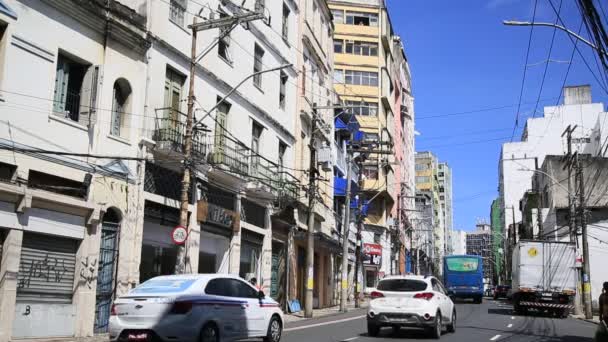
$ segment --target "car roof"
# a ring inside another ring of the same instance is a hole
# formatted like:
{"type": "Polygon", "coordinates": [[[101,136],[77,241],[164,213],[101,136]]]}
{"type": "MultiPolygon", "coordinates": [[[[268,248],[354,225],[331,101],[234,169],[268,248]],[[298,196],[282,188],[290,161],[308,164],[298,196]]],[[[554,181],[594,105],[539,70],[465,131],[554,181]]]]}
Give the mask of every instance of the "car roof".
{"type": "Polygon", "coordinates": [[[192,274],[170,275],[158,276],[150,279],[167,280],[175,280],[188,279],[205,280],[209,280],[217,278],[229,278],[243,280],[242,278],[236,275],[232,274],[220,274],[214,273],[212,274],[192,274]]]}

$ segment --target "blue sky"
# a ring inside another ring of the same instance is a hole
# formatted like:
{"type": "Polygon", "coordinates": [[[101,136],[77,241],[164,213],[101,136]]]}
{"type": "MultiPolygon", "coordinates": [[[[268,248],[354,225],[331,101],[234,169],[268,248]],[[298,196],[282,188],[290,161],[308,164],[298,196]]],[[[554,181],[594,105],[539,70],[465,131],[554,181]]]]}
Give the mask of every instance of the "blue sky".
{"type": "MultiPolygon", "coordinates": [[[[501,143],[510,140],[515,121],[530,31],[530,27],[503,26],[503,19],[531,21],[535,0],[473,0],[459,1],[389,0],[388,4],[395,30],[403,39],[412,74],[416,117],[416,130],[421,133],[416,140],[416,151],[431,150],[443,161],[447,161],[453,170],[454,229],[473,230],[477,218],[489,218],[491,201],[498,195],[498,160],[501,143]],[[499,109],[479,111],[484,109],[504,107],[499,109]],[[476,111],[468,114],[457,113],[476,111]]],[[[554,29],[543,27],[534,27],[518,127],[514,140],[519,140],[526,116],[531,118],[538,96],[554,29]]],[[[551,57],[546,76],[537,113],[542,113],[543,105],[556,105],[573,50],[573,44],[565,33],[558,31],[555,36],[551,57]]],[[[607,96],[584,63],[576,51],[566,85],[591,84],[594,102],[607,102],[607,96]]],[[[568,28],[578,31],[582,20],[574,1],[564,0],[559,14],[568,28]]],[[[535,21],[555,22],[556,16],[548,0],[538,0],[535,21]]],[[[600,75],[591,48],[579,43],[578,48],[598,78],[600,75]]],[[[551,0],[557,9],[561,0],[551,0]]],[[[588,36],[584,26],[581,35],[588,36]]]]}

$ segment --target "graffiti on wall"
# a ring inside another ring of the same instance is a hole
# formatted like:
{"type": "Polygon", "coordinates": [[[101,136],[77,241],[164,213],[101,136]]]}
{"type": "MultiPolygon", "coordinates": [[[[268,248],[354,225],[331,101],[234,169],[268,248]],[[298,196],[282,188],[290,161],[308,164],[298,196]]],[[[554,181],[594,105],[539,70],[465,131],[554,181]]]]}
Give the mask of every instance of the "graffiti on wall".
{"type": "Polygon", "coordinates": [[[80,273],[80,277],[85,283],[91,290],[93,281],[96,280],[97,259],[93,259],[89,262],[89,256],[81,260],[82,267],[80,273]]]}
{"type": "Polygon", "coordinates": [[[58,283],[62,281],[68,270],[63,259],[52,257],[50,257],[47,253],[44,258],[39,260],[30,260],[29,264],[26,264],[23,271],[23,278],[19,279],[18,286],[20,288],[29,288],[33,279],[42,279],[47,282],[52,283],[58,283]]]}

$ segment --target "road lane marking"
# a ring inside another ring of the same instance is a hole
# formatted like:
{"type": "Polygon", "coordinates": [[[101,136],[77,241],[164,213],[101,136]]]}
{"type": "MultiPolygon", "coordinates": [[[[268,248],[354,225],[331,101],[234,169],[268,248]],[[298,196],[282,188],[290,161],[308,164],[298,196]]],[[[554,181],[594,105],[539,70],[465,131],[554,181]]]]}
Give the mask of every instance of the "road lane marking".
{"type": "Polygon", "coordinates": [[[510,318],[513,320],[515,320],[515,317],[513,316],[510,318]]]}
{"type": "Polygon", "coordinates": [[[501,335],[497,335],[493,337],[489,340],[491,341],[495,341],[501,337],[501,335]]]}
{"type": "Polygon", "coordinates": [[[342,342],[347,342],[352,341],[359,338],[360,337],[350,337],[352,338],[348,338],[341,341],[342,342]]]}
{"type": "Polygon", "coordinates": [[[506,327],[511,328],[512,328],[513,324],[510,324],[506,327]]]}
{"type": "Polygon", "coordinates": [[[321,326],[335,324],[350,321],[360,319],[366,317],[366,315],[361,315],[355,317],[347,318],[339,320],[332,321],[313,324],[304,326],[291,328],[283,329],[284,332],[294,331],[312,328],[321,326]]]}

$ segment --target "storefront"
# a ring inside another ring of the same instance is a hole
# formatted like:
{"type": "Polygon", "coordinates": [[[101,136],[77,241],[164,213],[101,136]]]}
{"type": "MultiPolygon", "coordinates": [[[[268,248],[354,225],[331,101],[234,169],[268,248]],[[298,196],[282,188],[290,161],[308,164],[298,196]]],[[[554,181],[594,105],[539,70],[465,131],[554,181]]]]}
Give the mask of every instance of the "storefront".
{"type": "Polygon", "coordinates": [[[363,243],[363,252],[362,254],[363,258],[364,276],[365,292],[367,292],[371,289],[374,289],[377,285],[378,280],[381,275],[379,271],[382,264],[382,252],[383,248],[381,244],[363,243]]]}
{"type": "Polygon", "coordinates": [[[239,276],[247,280],[252,278],[256,278],[259,284],[262,278],[261,269],[261,263],[263,240],[263,236],[254,232],[243,229],[241,232],[241,246],[240,255],[239,276]]]}
{"type": "Polygon", "coordinates": [[[12,336],[16,338],[25,338],[71,336],[75,336],[75,322],[77,309],[74,300],[74,288],[78,249],[85,236],[85,217],[36,208],[32,208],[27,211],[29,215],[28,224],[24,228],[17,281],[17,291],[12,336]]]}
{"type": "Polygon", "coordinates": [[[197,219],[201,224],[201,228],[198,273],[230,273],[231,240],[234,234],[238,230],[240,223],[239,215],[235,211],[237,198],[235,194],[202,182],[203,187],[202,194],[202,199],[198,202],[197,219]]]}
{"type": "Polygon", "coordinates": [[[179,222],[179,210],[150,201],[145,201],[145,210],[141,259],[140,266],[140,283],[157,276],[173,274],[175,270],[175,266],[177,254],[177,249],[171,239],[171,233],[174,228],[179,222]]]}

